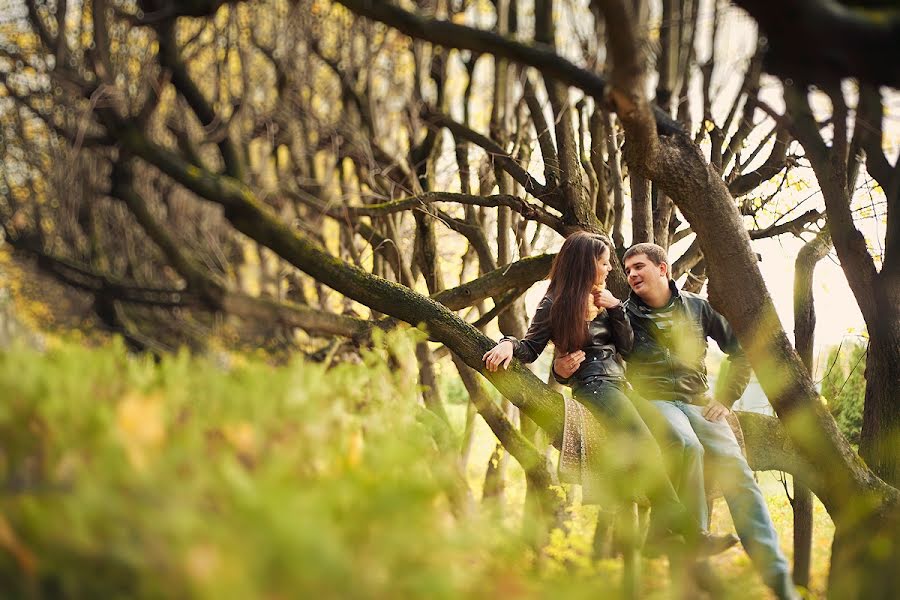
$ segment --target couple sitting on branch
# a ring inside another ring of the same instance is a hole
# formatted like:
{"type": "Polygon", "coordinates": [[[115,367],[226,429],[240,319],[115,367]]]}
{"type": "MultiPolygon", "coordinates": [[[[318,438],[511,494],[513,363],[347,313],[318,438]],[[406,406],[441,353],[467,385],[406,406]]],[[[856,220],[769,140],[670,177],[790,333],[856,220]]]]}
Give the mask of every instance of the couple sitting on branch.
{"type": "Polygon", "coordinates": [[[604,236],[582,232],[567,237],[551,268],[549,287],[523,340],[507,336],[483,356],[488,371],[506,368],[514,356],[524,362],[534,362],[551,339],[557,349],[552,371],[558,382],[571,386],[574,396],[604,427],[608,435],[602,453],[608,472],[619,475],[609,479],[610,503],[620,505],[642,495],[651,501],[651,522],[644,548],[647,555],[677,549],[697,555],[716,554],[737,543],[734,534],[711,535],[704,477],[704,457],[714,467],[741,542],[766,583],[781,600],[798,598],[763,496],[726,417],[732,404],[740,397],[749,380],[750,367],[728,322],[703,298],[677,288],[669,276],[669,261],[662,246],[645,243],[635,245],[624,254],[624,268],[632,292],[624,303],[604,287],[611,268],[611,246],[604,236]],[[713,399],[709,397],[705,364],[707,338],[713,338],[730,359],[713,399]],[[628,382],[622,363],[617,354],[628,361],[628,382]]]}

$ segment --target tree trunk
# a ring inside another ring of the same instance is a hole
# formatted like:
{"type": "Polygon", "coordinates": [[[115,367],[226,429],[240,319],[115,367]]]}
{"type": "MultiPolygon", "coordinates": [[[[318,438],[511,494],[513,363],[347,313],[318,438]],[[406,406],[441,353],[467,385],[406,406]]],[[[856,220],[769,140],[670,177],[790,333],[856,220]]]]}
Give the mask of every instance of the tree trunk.
{"type": "Polygon", "coordinates": [[[794,583],[805,588],[809,588],[813,527],[813,498],[811,490],[798,479],[794,477],[794,493],[791,502],[793,513],[793,546],[794,550],[792,578],[794,583]]]}
{"type": "Polygon", "coordinates": [[[633,170],[629,174],[632,204],[632,234],[631,245],[646,242],[653,242],[654,231],[651,199],[650,194],[650,181],[633,170]]]}
{"type": "Polygon", "coordinates": [[[869,328],[869,340],[865,370],[866,387],[863,423],[860,438],[860,453],[868,465],[886,481],[895,486],[900,485],[900,308],[896,305],[890,306],[878,305],[877,310],[880,314],[877,325],[869,328]]]}
{"type": "Polygon", "coordinates": [[[670,198],[657,191],[654,195],[655,202],[653,208],[653,236],[654,242],[667,250],[669,246],[669,233],[670,221],[674,206],[670,198]]]}
{"type": "Polygon", "coordinates": [[[492,502],[498,505],[503,505],[505,486],[505,475],[508,455],[502,443],[499,440],[495,445],[494,450],[489,458],[486,468],[483,484],[482,503],[492,502]]]}
{"type": "MultiPolygon", "coordinates": [[[[826,256],[831,246],[830,236],[826,229],[815,238],[802,247],[795,262],[794,299],[794,329],[795,347],[810,376],[813,376],[813,351],[816,317],[812,287],[814,270],[817,262],[826,256]]],[[[813,525],[813,513],[812,492],[801,480],[794,477],[794,494],[791,501],[794,525],[793,536],[794,555],[793,580],[795,584],[808,588],[810,571],[813,525]]]]}
{"type": "MultiPolygon", "coordinates": [[[[554,481],[543,454],[520,432],[487,394],[474,370],[470,369],[459,356],[454,355],[453,360],[475,407],[500,442],[492,455],[489,465],[489,473],[500,457],[500,453],[512,455],[522,467],[525,472],[528,492],[526,498],[524,529],[527,537],[535,548],[542,547],[548,539],[550,529],[561,510],[559,500],[550,486],[554,481]]],[[[497,481],[486,476],[483,498],[497,497],[497,489],[490,487],[497,481]]]]}

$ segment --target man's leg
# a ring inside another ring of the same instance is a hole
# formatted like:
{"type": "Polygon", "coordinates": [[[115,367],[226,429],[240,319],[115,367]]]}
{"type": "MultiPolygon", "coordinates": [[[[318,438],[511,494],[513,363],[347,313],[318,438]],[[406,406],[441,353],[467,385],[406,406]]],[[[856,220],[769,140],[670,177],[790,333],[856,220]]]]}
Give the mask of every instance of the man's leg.
{"type": "Polygon", "coordinates": [[[765,581],[781,600],[799,598],[790,577],[789,566],[781,550],[777,534],[761,491],[729,425],[725,421],[709,422],[702,414],[702,407],[685,405],[684,409],[697,436],[705,448],[707,460],[715,468],[716,476],[720,483],[740,540],[765,581]]]}
{"type": "Polygon", "coordinates": [[[704,531],[709,530],[709,515],[706,497],[704,474],[704,448],[692,427],[689,418],[682,409],[683,403],[666,401],[652,401],[653,407],[662,415],[667,426],[666,430],[654,431],[663,453],[670,463],[669,476],[682,502],[704,531]]]}

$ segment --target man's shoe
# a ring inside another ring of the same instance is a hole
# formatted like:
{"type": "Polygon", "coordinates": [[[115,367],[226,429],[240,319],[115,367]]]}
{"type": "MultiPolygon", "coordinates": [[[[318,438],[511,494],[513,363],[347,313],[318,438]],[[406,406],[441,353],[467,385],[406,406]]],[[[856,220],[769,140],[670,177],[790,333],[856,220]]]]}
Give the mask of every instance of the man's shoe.
{"type": "Polygon", "coordinates": [[[738,543],[739,539],[735,534],[729,533],[719,535],[704,531],[698,535],[696,551],[699,556],[710,556],[718,554],[730,548],[738,543]]]}

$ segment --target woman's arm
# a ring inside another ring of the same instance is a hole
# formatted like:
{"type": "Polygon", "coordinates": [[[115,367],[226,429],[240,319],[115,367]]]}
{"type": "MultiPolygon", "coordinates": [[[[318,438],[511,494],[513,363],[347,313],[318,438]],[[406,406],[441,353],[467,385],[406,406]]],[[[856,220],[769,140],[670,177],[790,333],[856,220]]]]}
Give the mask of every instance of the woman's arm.
{"type": "Polygon", "coordinates": [[[509,363],[512,356],[525,363],[529,363],[535,361],[545,348],[551,337],[550,318],[550,309],[552,305],[552,299],[546,295],[539,304],[528,330],[523,338],[519,340],[512,336],[504,336],[494,348],[483,356],[490,370],[497,370],[490,368],[492,363],[500,364],[500,362],[505,362],[504,369],[509,363]]]}

